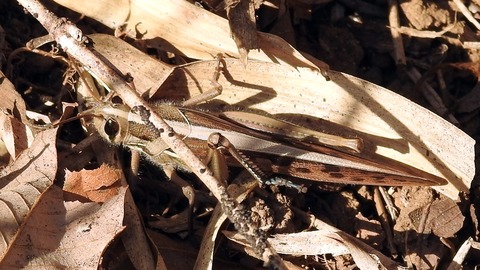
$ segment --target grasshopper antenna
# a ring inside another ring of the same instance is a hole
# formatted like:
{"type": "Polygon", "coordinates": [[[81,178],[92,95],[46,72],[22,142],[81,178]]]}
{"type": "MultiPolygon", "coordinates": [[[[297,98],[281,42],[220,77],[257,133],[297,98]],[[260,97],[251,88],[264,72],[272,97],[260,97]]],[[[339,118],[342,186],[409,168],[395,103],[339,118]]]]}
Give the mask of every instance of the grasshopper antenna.
{"type": "Polygon", "coordinates": [[[59,121],[55,123],[51,124],[51,127],[57,127],[66,123],[67,123],[80,119],[91,116],[96,116],[95,112],[94,114],[93,111],[95,109],[89,109],[80,113],[75,116],[62,120],[59,121]]]}

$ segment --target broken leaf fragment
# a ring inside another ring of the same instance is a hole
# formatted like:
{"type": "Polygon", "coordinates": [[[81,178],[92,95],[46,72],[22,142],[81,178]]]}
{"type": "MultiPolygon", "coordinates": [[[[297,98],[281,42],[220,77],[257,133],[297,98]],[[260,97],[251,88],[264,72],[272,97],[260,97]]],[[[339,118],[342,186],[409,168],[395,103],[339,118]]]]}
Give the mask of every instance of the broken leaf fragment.
{"type": "Polygon", "coordinates": [[[121,184],[122,173],[121,170],[111,167],[103,163],[99,168],[92,170],[82,170],[78,172],[66,172],[65,178],[64,191],[68,192],[67,201],[70,197],[74,198],[73,194],[86,198],[91,201],[98,202],[104,202],[117,195],[121,184]]]}

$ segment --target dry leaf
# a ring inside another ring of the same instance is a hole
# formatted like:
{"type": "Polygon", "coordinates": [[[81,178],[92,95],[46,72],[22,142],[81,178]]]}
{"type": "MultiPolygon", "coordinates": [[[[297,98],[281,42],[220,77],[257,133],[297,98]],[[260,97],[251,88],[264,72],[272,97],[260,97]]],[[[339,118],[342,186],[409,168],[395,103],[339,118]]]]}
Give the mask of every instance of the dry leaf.
{"type": "Polygon", "coordinates": [[[142,217],[136,206],[130,191],[125,193],[125,211],[124,224],[126,228],[121,236],[126,251],[129,257],[136,269],[153,270],[163,270],[167,268],[163,259],[156,248],[155,248],[147,234],[143,222],[142,217]]]}
{"type": "Polygon", "coordinates": [[[27,218],[20,233],[0,264],[1,269],[14,268],[45,269],[49,268],[78,269],[97,269],[102,253],[110,242],[125,228],[122,226],[125,188],[121,189],[118,195],[102,205],[95,203],[64,202],[62,189],[52,186],[41,198],[27,218]]]}
{"type": "Polygon", "coordinates": [[[20,94],[16,90],[12,83],[6,78],[4,74],[0,71],[0,92],[2,93],[2,97],[0,100],[0,108],[5,112],[19,120],[25,124],[27,120],[26,115],[26,106],[24,101],[20,94]]]}
{"type": "MultiPolygon", "coordinates": [[[[119,70],[124,74],[129,73],[133,78],[133,83],[136,89],[141,90],[143,94],[144,92],[151,93],[157,90],[170,73],[173,67],[165,63],[158,61],[127,43],[110,35],[100,34],[94,34],[89,36],[93,41],[95,45],[95,49],[105,57],[119,70]]],[[[90,95],[90,91],[86,93],[90,95]]]]}
{"type": "Polygon", "coordinates": [[[276,251],[281,254],[287,254],[299,256],[306,255],[332,254],[334,256],[349,254],[349,249],[341,242],[331,237],[331,232],[313,231],[307,231],[305,232],[286,234],[279,234],[273,235],[269,242],[276,251]]]}
{"type": "MultiPolygon", "coordinates": [[[[341,254],[351,254],[355,262],[360,269],[378,269],[379,265],[383,265],[386,269],[395,269],[398,264],[383,255],[377,251],[354,237],[347,234],[333,227],[325,227],[325,230],[296,233],[284,235],[275,235],[274,238],[270,238],[269,242],[278,253],[300,256],[307,255],[330,254],[340,255],[341,254]]],[[[248,247],[248,245],[241,234],[224,231],[223,233],[231,240],[248,247]]]]}
{"type": "Polygon", "coordinates": [[[12,160],[15,160],[18,155],[23,151],[29,147],[33,140],[33,135],[31,129],[26,125],[15,118],[12,117],[0,112],[0,138],[4,143],[7,150],[12,160]]]}
{"type": "Polygon", "coordinates": [[[2,94],[2,99],[0,99],[0,139],[3,143],[5,148],[13,161],[23,150],[30,146],[33,140],[33,134],[29,127],[23,123],[27,123],[25,102],[20,95],[15,89],[13,85],[4,75],[0,70],[0,90],[2,94]]]}
{"type": "MultiPolygon", "coordinates": [[[[128,2],[124,1],[120,3],[114,0],[99,0],[79,1],[55,0],[55,2],[101,22],[109,27],[115,28],[127,21],[126,33],[135,39],[139,34],[148,46],[157,47],[163,50],[182,54],[194,59],[211,59],[219,53],[228,56],[240,58],[235,42],[231,38],[230,29],[227,20],[185,1],[171,0],[133,0],[128,2]],[[115,12],[111,12],[112,8],[115,12]]],[[[258,37],[260,51],[254,50],[249,53],[249,59],[255,59],[270,62],[286,63],[294,67],[309,67],[317,70],[317,66],[305,58],[295,49],[282,39],[273,35],[259,32],[258,37]]]]}
{"type": "Polygon", "coordinates": [[[103,163],[99,168],[92,170],[82,170],[79,172],[71,172],[67,171],[65,178],[64,191],[81,196],[95,202],[104,202],[117,195],[120,187],[122,174],[121,170],[110,167],[103,163]]]}
{"type": "Polygon", "coordinates": [[[20,230],[24,224],[26,217],[42,195],[53,182],[57,169],[57,155],[55,145],[57,128],[56,129],[46,130],[37,134],[30,148],[21,153],[17,160],[9,166],[3,169],[0,173],[0,200],[2,203],[0,209],[0,215],[2,218],[0,222],[0,230],[1,234],[0,249],[1,258],[4,258],[5,254],[15,240],[20,230]]]}
{"type": "Polygon", "coordinates": [[[433,231],[434,234],[440,237],[447,238],[453,237],[463,226],[465,218],[461,212],[458,205],[450,199],[445,198],[440,200],[437,200],[429,205],[416,209],[409,213],[409,216],[415,228],[419,234],[428,234],[433,231]],[[426,214],[426,218],[422,216],[426,214]]]}

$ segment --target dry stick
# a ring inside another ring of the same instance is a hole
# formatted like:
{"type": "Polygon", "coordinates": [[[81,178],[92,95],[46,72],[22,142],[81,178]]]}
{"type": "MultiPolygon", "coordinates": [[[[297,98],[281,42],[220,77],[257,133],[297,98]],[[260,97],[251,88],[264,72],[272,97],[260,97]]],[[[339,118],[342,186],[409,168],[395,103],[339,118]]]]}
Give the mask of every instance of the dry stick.
{"type": "Polygon", "coordinates": [[[472,15],[468,9],[463,3],[461,0],[453,0],[453,1],[457,6],[465,17],[479,30],[480,30],[480,24],[472,15]]]}
{"type": "Polygon", "coordinates": [[[406,65],[406,58],[403,44],[402,37],[399,30],[400,26],[400,22],[398,14],[398,4],[396,0],[388,0],[389,8],[389,20],[390,28],[394,49],[394,59],[397,66],[399,65],[403,66],[406,65]]]}
{"type": "Polygon", "coordinates": [[[461,246],[452,260],[447,269],[448,270],[457,270],[462,269],[462,265],[468,253],[472,247],[473,241],[473,240],[470,236],[461,246]]]}
{"type": "Polygon", "coordinates": [[[93,72],[122,98],[127,105],[132,108],[136,107],[144,111],[145,120],[154,125],[163,140],[174,152],[178,154],[220,202],[225,212],[238,229],[246,238],[267,264],[272,263],[277,269],[286,269],[280,258],[270,246],[260,229],[253,227],[248,218],[249,214],[246,210],[238,207],[234,200],[229,197],[226,190],[213,175],[210,169],[205,166],[166,122],[150,108],[149,104],[142,99],[124,80],[121,75],[117,73],[105,63],[105,59],[87,44],[88,39],[75,25],[64,18],[60,18],[48,10],[36,0],[18,0],[18,2],[40,22],[53,38],[63,49],[67,53],[93,72]]]}
{"type": "MultiPolygon", "coordinates": [[[[455,125],[459,125],[458,121],[449,111],[436,91],[427,83],[423,83],[420,90],[428,102],[432,107],[434,112],[442,116],[446,119],[451,123],[455,125]]],[[[418,82],[422,77],[420,73],[416,68],[412,67],[407,70],[407,74],[414,83],[415,81],[418,85],[418,82]]]]}
{"type": "Polygon", "coordinates": [[[392,256],[396,257],[398,254],[396,248],[394,244],[393,233],[391,223],[388,218],[388,216],[386,212],[385,206],[383,202],[380,190],[381,187],[374,187],[374,200],[379,220],[383,228],[385,233],[388,246],[388,248],[392,256]]]}

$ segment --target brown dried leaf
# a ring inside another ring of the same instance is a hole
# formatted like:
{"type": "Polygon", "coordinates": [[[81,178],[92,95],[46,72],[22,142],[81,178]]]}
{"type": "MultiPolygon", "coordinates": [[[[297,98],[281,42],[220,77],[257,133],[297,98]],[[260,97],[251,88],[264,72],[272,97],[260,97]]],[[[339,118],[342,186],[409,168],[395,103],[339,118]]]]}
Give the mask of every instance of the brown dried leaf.
{"type": "Polygon", "coordinates": [[[465,219],[458,206],[455,202],[447,198],[437,200],[430,205],[418,208],[409,213],[409,216],[416,230],[421,234],[433,232],[436,236],[447,238],[453,237],[463,226],[463,223],[465,219]],[[426,218],[422,218],[425,214],[426,218]]]}
{"type": "Polygon", "coordinates": [[[0,252],[2,259],[15,240],[28,214],[35,205],[41,196],[53,182],[57,169],[57,157],[55,145],[56,135],[57,128],[56,129],[46,130],[37,134],[30,148],[20,154],[16,161],[4,169],[0,173],[0,200],[2,203],[0,207],[0,215],[2,218],[0,222],[1,241],[0,242],[0,252]]]}
{"type": "MultiPolygon", "coordinates": [[[[87,198],[91,201],[96,202],[104,202],[117,195],[120,187],[122,174],[121,170],[113,168],[103,163],[99,168],[92,170],[83,170],[79,172],[66,172],[65,178],[64,191],[81,196],[82,197],[87,198]]],[[[67,196],[67,200],[71,196],[67,196]]]]}
{"type": "Polygon", "coordinates": [[[107,246],[124,228],[122,224],[124,208],[123,202],[126,188],[122,188],[118,195],[102,205],[95,203],[64,202],[62,189],[52,186],[41,198],[26,220],[20,233],[3,259],[0,263],[0,268],[4,269],[11,268],[34,268],[93,269],[97,269],[102,253],[107,246]]]}
{"type": "Polygon", "coordinates": [[[124,224],[126,228],[121,236],[124,247],[129,257],[136,269],[155,270],[155,269],[160,270],[167,269],[163,258],[156,248],[147,234],[143,222],[142,217],[136,206],[133,198],[130,192],[125,193],[124,207],[125,211],[124,224]]]}

